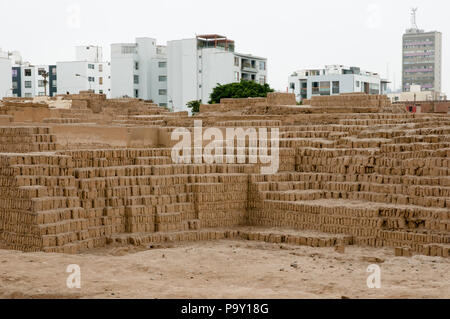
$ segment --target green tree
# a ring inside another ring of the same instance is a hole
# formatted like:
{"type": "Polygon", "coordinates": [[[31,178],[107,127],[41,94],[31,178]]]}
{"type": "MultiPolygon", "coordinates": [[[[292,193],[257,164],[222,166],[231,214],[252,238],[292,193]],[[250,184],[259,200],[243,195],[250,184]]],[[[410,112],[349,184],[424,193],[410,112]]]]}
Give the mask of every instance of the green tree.
{"type": "Polygon", "coordinates": [[[201,100],[195,100],[188,102],[186,106],[192,109],[192,113],[195,113],[193,114],[200,112],[200,108],[201,100]]]}
{"type": "Polygon", "coordinates": [[[252,81],[241,80],[241,82],[237,83],[232,83],[224,85],[218,84],[213,90],[210,96],[209,104],[213,104],[220,103],[220,99],[225,98],[238,98],[261,97],[267,97],[267,93],[274,92],[274,90],[267,84],[262,85],[252,81]]]}

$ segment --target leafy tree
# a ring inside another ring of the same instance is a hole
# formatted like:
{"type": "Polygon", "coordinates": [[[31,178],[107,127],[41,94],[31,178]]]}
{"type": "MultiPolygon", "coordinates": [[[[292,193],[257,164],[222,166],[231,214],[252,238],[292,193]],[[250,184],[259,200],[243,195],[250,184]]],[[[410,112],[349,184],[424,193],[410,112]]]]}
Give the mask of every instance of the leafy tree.
{"type": "Polygon", "coordinates": [[[187,103],[187,107],[192,109],[192,113],[197,113],[201,110],[200,109],[201,100],[195,100],[191,101],[187,103]]]}
{"type": "Polygon", "coordinates": [[[263,85],[252,81],[248,81],[242,80],[238,83],[232,83],[224,85],[218,84],[213,90],[210,96],[209,104],[213,104],[220,103],[220,99],[225,98],[238,98],[261,97],[267,97],[267,93],[274,92],[267,83],[263,85]]]}

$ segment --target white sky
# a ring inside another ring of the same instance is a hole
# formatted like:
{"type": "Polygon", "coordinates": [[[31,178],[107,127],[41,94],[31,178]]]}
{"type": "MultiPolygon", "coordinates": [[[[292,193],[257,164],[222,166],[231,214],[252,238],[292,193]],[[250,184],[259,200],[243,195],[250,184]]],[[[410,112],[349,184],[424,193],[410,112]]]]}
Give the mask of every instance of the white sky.
{"type": "Polygon", "coordinates": [[[57,61],[73,60],[75,55],[74,45],[103,45],[104,58],[110,60],[110,43],[125,42],[134,42],[134,37],[145,36],[156,38],[159,44],[165,44],[169,40],[193,37],[197,34],[218,33],[236,41],[236,51],[267,57],[269,73],[268,79],[271,86],[279,90],[286,90],[289,75],[297,69],[321,67],[327,64],[341,64],[360,67],[369,71],[377,72],[386,77],[389,64],[389,79],[401,87],[401,41],[403,32],[410,26],[410,8],[418,5],[417,25],[427,31],[441,31],[443,35],[443,91],[450,93],[449,61],[450,57],[450,0],[322,0],[318,1],[290,0],[122,0],[0,0],[0,47],[4,50],[19,50],[24,59],[34,64],[51,64],[57,61]]]}

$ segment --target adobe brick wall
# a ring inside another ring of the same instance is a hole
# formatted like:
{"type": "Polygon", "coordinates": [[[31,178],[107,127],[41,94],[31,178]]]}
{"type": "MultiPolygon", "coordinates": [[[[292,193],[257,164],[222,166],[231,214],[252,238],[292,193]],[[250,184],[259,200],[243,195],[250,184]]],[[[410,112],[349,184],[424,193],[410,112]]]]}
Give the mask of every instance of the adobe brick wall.
{"type": "Polygon", "coordinates": [[[283,93],[271,92],[273,93],[268,93],[267,98],[267,105],[271,106],[286,105],[297,105],[295,94],[291,93],[283,93]]]}
{"type": "MultiPolygon", "coordinates": [[[[450,163],[448,114],[344,113],[295,114],[284,116],[262,113],[255,115],[244,114],[210,117],[204,127],[270,127],[279,129],[280,168],[277,174],[260,175],[261,163],[249,164],[247,152],[244,164],[174,164],[171,158],[170,132],[178,126],[192,127],[194,119],[183,114],[167,114],[143,103],[133,108],[134,100],[126,110],[106,106],[98,116],[111,116],[110,124],[55,123],[46,125],[7,123],[0,128],[0,248],[20,250],[73,253],[114,242],[139,245],[151,241],[232,238],[304,244],[320,247],[347,244],[376,247],[403,247],[401,253],[448,257],[450,245],[450,184],[448,179],[450,163]],[[258,233],[235,230],[239,226],[256,226],[321,232],[322,236],[291,236],[287,233],[258,233]]],[[[84,104],[76,102],[71,110],[61,111],[59,119],[87,118],[95,116],[84,104]]],[[[281,112],[292,109],[280,105],[271,107],[281,112]]],[[[342,109],[364,108],[357,103],[342,109]]],[[[261,110],[252,104],[244,109],[261,110]]]]}

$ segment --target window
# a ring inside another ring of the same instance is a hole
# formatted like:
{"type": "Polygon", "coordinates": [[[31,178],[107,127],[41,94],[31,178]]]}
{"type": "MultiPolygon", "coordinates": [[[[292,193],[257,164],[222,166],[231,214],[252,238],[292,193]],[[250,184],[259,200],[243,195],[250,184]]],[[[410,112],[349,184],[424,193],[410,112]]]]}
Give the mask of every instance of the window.
{"type": "Polygon", "coordinates": [[[43,68],[39,68],[38,71],[38,75],[42,76],[42,75],[46,73],[46,70],[43,68]]]}
{"type": "Polygon", "coordinates": [[[167,103],[159,103],[159,106],[163,107],[167,107],[167,103]]]}
{"type": "Polygon", "coordinates": [[[135,70],[139,70],[139,62],[135,61],[134,64],[134,68],[135,70]]]}
{"type": "Polygon", "coordinates": [[[167,90],[165,89],[160,89],[159,91],[159,95],[167,95],[167,90]]]}
{"type": "Polygon", "coordinates": [[[25,93],[24,97],[25,96],[27,98],[31,98],[32,96],[32,94],[30,93],[25,93]]]}
{"type": "Polygon", "coordinates": [[[332,93],[335,94],[339,94],[340,92],[340,82],[338,81],[333,81],[332,84],[332,93]]]}
{"type": "Polygon", "coordinates": [[[12,83],[12,87],[13,89],[17,89],[18,87],[18,82],[17,81],[13,81],[12,83]]]}
{"type": "Polygon", "coordinates": [[[260,77],[259,82],[259,84],[264,85],[265,83],[265,77],[260,77]]]}
{"type": "Polygon", "coordinates": [[[167,62],[159,62],[158,64],[159,68],[163,68],[167,67],[167,62]]]}
{"type": "Polygon", "coordinates": [[[57,70],[56,67],[53,67],[52,69],[52,73],[51,71],[52,75],[56,75],[57,74],[57,70]]]}
{"type": "Polygon", "coordinates": [[[370,83],[369,87],[370,93],[370,94],[374,94],[376,95],[380,94],[380,85],[377,83],[370,83]]]}
{"type": "Polygon", "coordinates": [[[356,87],[359,88],[360,86],[360,81],[356,81],[356,87]]]}
{"type": "Polygon", "coordinates": [[[17,77],[18,74],[17,69],[13,69],[12,72],[12,77],[17,77]]]}
{"type": "Polygon", "coordinates": [[[57,81],[56,80],[52,80],[52,87],[56,87],[57,85],[57,81]]]}
{"type": "Polygon", "coordinates": [[[319,88],[320,95],[330,95],[330,82],[328,81],[321,81],[320,84],[320,90],[319,88]]]}
{"type": "Polygon", "coordinates": [[[300,90],[300,94],[302,99],[306,99],[307,97],[307,91],[308,85],[306,81],[301,81],[300,84],[301,89],[300,90]]]}
{"type": "Polygon", "coordinates": [[[134,84],[139,84],[139,75],[134,75],[134,84]]]}
{"type": "Polygon", "coordinates": [[[315,95],[319,94],[319,82],[312,82],[312,94],[315,95]]]}
{"type": "Polygon", "coordinates": [[[99,94],[103,94],[103,90],[99,90],[99,94]]]}
{"type": "Polygon", "coordinates": [[[140,90],[136,89],[134,91],[135,98],[139,98],[139,91],[140,90]]]}
{"type": "Polygon", "coordinates": [[[259,69],[262,70],[266,70],[266,62],[264,61],[260,61],[259,64],[259,69]]]}
{"type": "Polygon", "coordinates": [[[295,83],[291,82],[289,87],[291,88],[289,89],[295,90],[295,83]]]}
{"type": "Polygon", "coordinates": [[[44,92],[40,92],[39,91],[38,96],[45,96],[45,93],[44,92]]]}
{"type": "Polygon", "coordinates": [[[99,77],[99,84],[102,85],[103,85],[103,77],[99,77]]]}
{"type": "Polygon", "coordinates": [[[93,64],[88,64],[88,69],[90,69],[94,70],[95,69],[95,65],[93,64]]]}
{"type": "Polygon", "coordinates": [[[239,72],[235,72],[234,78],[236,82],[239,82],[240,81],[239,76],[239,72]]]}
{"type": "Polygon", "coordinates": [[[167,76],[163,75],[161,76],[159,76],[159,82],[166,82],[167,80],[167,76]]]}
{"type": "Polygon", "coordinates": [[[91,82],[95,82],[95,77],[88,77],[88,81],[91,82]]]}
{"type": "Polygon", "coordinates": [[[121,53],[124,54],[132,54],[136,53],[136,49],[135,46],[122,46],[121,49],[121,53]]]}
{"type": "Polygon", "coordinates": [[[234,65],[239,67],[239,57],[234,57],[234,65]]]}
{"type": "Polygon", "coordinates": [[[24,72],[25,76],[31,76],[32,74],[32,73],[31,69],[25,69],[24,72]]]}
{"type": "Polygon", "coordinates": [[[45,85],[43,80],[39,80],[38,83],[38,87],[44,87],[45,85]]]}
{"type": "Polygon", "coordinates": [[[25,81],[24,84],[25,88],[32,88],[32,82],[30,81],[25,81]]]}
{"type": "Polygon", "coordinates": [[[101,64],[98,65],[99,72],[103,72],[103,65],[101,64]]]}

